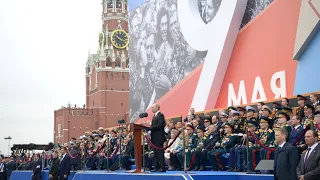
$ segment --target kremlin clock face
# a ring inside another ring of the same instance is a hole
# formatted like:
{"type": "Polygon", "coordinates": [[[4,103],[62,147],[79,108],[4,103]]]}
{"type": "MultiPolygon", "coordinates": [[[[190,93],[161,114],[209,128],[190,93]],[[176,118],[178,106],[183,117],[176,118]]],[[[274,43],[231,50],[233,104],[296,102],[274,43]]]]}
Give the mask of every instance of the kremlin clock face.
{"type": "Polygon", "coordinates": [[[110,38],[111,38],[111,41],[114,47],[121,49],[126,48],[128,46],[129,42],[129,37],[128,33],[123,30],[120,29],[118,30],[113,31],[110,38]]]}

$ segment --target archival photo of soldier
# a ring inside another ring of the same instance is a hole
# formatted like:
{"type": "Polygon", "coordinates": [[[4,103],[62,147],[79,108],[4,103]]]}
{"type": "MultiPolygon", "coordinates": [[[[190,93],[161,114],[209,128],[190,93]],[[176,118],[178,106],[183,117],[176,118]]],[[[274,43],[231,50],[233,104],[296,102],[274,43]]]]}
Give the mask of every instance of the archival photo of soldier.
{"type": "Polygon", "coordinates": [[[198,0],[198,7],[200,15],[200,16],[205,23],[211,22],[213,18],[214,18],[218,11],[222,0],[198,0]]]}
{"type": "MultiPolygon", "coordinates": [[[[130,41],[129,52],[130,60],[129,64],[130,74],[130,121],[132,122],[138,118],[139,114],[146,111],[149,107],[163,96],[204,61],[207,52],[196,51],[188,45],[181,32],[177,9],[177,0],[149,0],[133,10],[129,12],[129,25],[130,41]]],[[[198,0],[199,15],[206,24],[213,20],[219,10],[222,0],[198,0]]],[[[271,0],[249,0],[247,5],[246,14],[242,24],[244,26],[273,1],[271,0]]]]}

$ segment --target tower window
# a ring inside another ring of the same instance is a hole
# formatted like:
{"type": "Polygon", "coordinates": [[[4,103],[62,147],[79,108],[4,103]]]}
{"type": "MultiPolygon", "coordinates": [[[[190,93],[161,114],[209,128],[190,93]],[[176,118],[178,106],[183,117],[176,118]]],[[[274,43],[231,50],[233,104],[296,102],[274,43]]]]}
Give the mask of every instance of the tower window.
{"type": "Polygon", "coordinates": [[[117,0],[116,3],[116,7],[119,8],[121,7],[121,3],[120,0],[117,0]]]}

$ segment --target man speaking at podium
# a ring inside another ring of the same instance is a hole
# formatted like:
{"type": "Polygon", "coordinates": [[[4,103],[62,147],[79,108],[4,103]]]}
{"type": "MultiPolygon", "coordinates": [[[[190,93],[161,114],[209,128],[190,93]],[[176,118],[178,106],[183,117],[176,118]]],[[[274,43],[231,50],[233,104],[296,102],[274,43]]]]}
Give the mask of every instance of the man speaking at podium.
{"type": "MultiPolygon", "coordinates": [[[[153,104],[152,107],[152,111],[154,114],[150,128],[151,132],[151,142],[156,146],[160,148],[163,148],[163,145],[166,140],[164,128],[165,128],[166,124],[164,116],[160,111],[160,105],[158,104],[153,104]]],[[[155,161],[154,160],[155,168],[152,172],[165,172],[164,155],[164,150],[160,150],[154,149],[155,161]]]]}

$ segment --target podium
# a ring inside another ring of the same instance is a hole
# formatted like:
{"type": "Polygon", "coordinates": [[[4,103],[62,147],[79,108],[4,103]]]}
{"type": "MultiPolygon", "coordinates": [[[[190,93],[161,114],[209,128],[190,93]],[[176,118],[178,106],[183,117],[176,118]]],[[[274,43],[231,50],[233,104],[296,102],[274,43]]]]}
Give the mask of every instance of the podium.
{"type": "Polygon", "coordinates": [[[130,124],[130,128],[133,132],[134,140],[134,145],[135,161],[136,169],[131,173],[142,173],[142,145],[141,138],[142,132],[144,129],[148,129],[149,127],[140,124],[136,124],[132,123],[130,124]]]}

